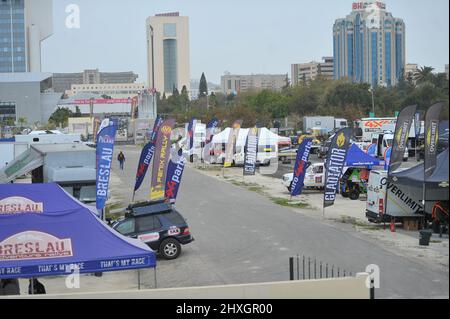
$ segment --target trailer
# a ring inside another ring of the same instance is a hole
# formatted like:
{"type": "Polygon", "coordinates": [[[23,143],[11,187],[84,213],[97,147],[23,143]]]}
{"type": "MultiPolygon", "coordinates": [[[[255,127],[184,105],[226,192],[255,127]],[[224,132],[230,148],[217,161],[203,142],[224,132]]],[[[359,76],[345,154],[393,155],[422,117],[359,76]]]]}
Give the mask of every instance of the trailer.
{"type": "Polygon", "coordinates": [[[26,151],[29,147],[29,143],[11,142],[0,142],[0,169],[1,169],[16,158],[21,154],[26,151]]]}

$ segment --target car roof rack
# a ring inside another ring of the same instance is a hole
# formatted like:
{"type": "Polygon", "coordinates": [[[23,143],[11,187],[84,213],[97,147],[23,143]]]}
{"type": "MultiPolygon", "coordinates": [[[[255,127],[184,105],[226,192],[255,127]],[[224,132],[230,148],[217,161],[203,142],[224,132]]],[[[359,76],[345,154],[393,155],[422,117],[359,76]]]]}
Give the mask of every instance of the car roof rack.
{"type": "Polygon", "coordinates": [[[134,204],[130,204],[126,210],[126,216],[131,216],[135,217],[139,216],[155,214],[160,213],[167,213],[172,211],[172,206],[170,202],[166,200],[159,200],[157,201],[153,201],[141,202],[134,204]]]}

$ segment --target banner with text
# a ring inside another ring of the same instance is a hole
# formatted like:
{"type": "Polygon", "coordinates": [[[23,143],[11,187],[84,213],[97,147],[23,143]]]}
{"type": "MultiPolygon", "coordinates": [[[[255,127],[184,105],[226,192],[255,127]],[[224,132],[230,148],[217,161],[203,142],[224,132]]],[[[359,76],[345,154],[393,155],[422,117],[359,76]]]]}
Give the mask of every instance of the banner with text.
{"type": "Polygon", "coordinates": [[[150,139],[149,143],[146,144],[141,153],[137,171],[136,176],[136,181],[134,191],[137,191],[140,187],[145,177],[147,171],[152,159],[155,152],[155,144],[158,131],[163,121],[161,117],[158,116],[155,122],[153,130],[150,139]]]}
{"type": "Polygon", "coordinates": [[[296,196],[301,195],[304,184],[305,174],[306,176],[306,171],[308,167],[308,162],[311,149],[313,142],[313,138],[305,138],[302,142],[298,149],[297,153],[297,157],[294,169],[294,173],[293,180],[291,186],[291,196],[296,196]]]}
{"type": "Polygon", "coordinates": [[[424,180],[426,181],[434,172],[436,168],[438,151],[439,131],[440,116],[443,108],[445,104],[441,102],[433,105],[429,108],[426,114],[425,125],[425,154],[424,159],[425,171],[424,180]]]}
{"type": "Polygon", "coordinates": [[[256,167],[258,148],[258,128],[255,127],[250,129],[247,138],[245,149],[245,160],[244,164],[243,173],[245,175],[255,175],[256,173],[256,167]]]}
{"type": "Polygon", "coordinates": [[[111,167],[112,162],[113,158],[115,138],[117,130],[117,125],[110,125],[101,129],[97,137],[96,154],[96,208],[100,210],[104,208],[107,200],[111,167]]]}
{"type": "Polygon", "coordinates": [[[165,195],[165,185],[167,169],[170,154],[171,142],[171,134],[175,123],[175,119],[170,119],[163,122],[163,123],[159,129],[157,138],[155,146],[155,152],[152,170],[151,190],[150,197],[152,200],[163,199],[165,195]]]}
{"type": "Polygon", "coordinates": [[[325,178],[324,207],[328,207],[334,205],[337,191],[339,186],[339,182],[346,159],[350,144],[350,140],[354,129],[349,128],[345,128],[338,131],[333,138],[330,145],[325,163],[325,178]]]}
{"type": "Polygon", "coordinates": [[[226,146],[225,155],[224,166],[225,168],[230,167],[232,166],[235,149],[236,142],[239,135],[239,132],[243,121],[241,120],[237,120],[233,125],[233,126],[230,131],[228,142],[226,146]]]}

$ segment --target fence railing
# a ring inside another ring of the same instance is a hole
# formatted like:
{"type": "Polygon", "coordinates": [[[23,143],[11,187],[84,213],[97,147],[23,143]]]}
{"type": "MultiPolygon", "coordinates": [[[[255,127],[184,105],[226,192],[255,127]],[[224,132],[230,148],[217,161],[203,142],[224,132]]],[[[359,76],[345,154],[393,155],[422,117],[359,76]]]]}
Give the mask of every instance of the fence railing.
{"type": "Polygon", "coordinates": [[[303,256],[297,255],[289,258],[289,276],[290,280],[302,280],[319,279],[330,278],[351,277],[356,273],[331,263],[326,263],[320,260],[302,255],[303,256]]]}

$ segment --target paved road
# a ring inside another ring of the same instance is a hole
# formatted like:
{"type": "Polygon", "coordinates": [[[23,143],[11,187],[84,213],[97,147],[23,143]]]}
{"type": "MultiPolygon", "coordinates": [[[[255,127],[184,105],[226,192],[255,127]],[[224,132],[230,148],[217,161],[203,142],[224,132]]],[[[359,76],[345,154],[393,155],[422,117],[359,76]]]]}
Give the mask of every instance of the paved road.
{"type": "MultiPolygon", "coordinates": [[[[304,254],[341,267],[353,272],[363,271],[368,264],[378,264],[381,270],[381,288],[377,290],[376,296],[382,298],[449,298],[449,283],[448,272],[443,272],[412,260],[398,256],[369,241],[345,225],[330,225],[276,205],[257,194],[207,176],[188,168],[185,172],[179,194],[177,208],[187,219],[196,241],[184,247],[183,254],[175,261],[158,260],[158,279],[159,287],[201,286],[215,284],[249,283],[284,280],[288,280],[288,257],[298,254],[304,254]]],[[[125,172],[118,172],[117,162],[113,168],[124,184],[121,190],[127,198],[131,197],[129,189],[133,183],[139,153],[127,147],[117,147],[117,151],[124,150],[127,160],[125,172]]],[[[149,190],[149,178],[147,178],[137,195],[137,199],[144,199],[149,190]]]]}

